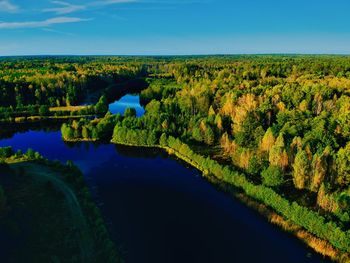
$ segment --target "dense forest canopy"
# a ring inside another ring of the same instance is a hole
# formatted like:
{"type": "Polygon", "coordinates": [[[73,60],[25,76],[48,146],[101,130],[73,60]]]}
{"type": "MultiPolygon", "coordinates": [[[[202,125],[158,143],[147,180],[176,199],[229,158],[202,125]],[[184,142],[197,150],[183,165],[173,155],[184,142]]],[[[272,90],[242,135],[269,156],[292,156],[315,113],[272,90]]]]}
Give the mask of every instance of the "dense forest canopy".
{"type": "Polygon", "coordinates": [[[92,92],[97,88],[106,87],[116,81],[122,81],[142,75],[144,69],[142,64],[138,62],[132,62],[125,64],[114,60],[104,63],[86,58],[69,59],[65,58],[59,59],[52,59],[29,58],[25,59],[20,59],[0,60],[0,105],[20,108],[24,106],[33,105],[65,106],[76,105],[82,102],[84,95],[88,92],[92,92]]]}
{"type": "Polygon", "coordinates": [[[78,121],[71,127],[65,127],[72,137],[80,133],[73,130],[80,130],[86,139],[93,134],[96,138],[109,137],[112,133],[111,128],[107,133],[103,127],[120,127],[115,131],[127,137],[126,131],[136,129],[147,129],[157,138],[163,133],[179,138],[193,145],[206,144],[215,154],[216,158],[229,163],[247,174],[251,180],[257,183],[263,183],[289,195],[291,199],[302,200],[310,194],[314,203],[309,202],[309,206],[318,206],[327,211],[337,211],[348,206],[350,175],[349,113],[350,109],[349,91],[350,85],[350,58],[345,56],[281,56],[268,55],[262,56],[183,57],[146,59],[150,86],[141,92],[141,99],[146,106],[146,114],[141,119],[127,114],[124,118],[107,115],[101,122],[78,121]]]}

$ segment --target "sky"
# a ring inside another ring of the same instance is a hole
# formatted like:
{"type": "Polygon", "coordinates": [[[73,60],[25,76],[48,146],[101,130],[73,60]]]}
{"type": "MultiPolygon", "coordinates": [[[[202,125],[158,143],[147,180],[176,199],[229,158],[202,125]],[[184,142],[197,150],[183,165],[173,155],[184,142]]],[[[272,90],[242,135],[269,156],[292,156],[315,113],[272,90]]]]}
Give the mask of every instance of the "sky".
{"type": "Polygon", "coordinates": [[[0,0],[0,56],[17,55],[186,55],[209,54],[250,54],[275,53],[350,54],[350,0],[181,0],[16,0],[0,0]]]}

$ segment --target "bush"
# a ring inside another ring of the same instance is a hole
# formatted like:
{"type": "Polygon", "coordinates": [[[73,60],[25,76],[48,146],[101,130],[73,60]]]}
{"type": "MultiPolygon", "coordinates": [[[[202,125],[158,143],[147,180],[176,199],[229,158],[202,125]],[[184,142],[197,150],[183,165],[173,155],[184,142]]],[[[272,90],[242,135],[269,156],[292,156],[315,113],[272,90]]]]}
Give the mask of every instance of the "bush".
{"type": "Polygon", "coordinates": [[[284,180],[283,176],[283,172],[280,167],[274,166],[269,166],[267,169],[262,172],[262,180],[264,185],[273,187],[276,186],[283,184],[284,180]]]}
{"type": "Polygon", "coordinates": [[[36,159],[37,156],[36,155],[35,151],[33,149],[29,148],[25,154],[27,158],[32,159],[36,159]]]}
{"type": "Polygon", "coordinates": [[[7,158],[13,155],[14,153],[12,147],[3,147],[1,148],[0,146],[0,158],[7,158]]]}
{"type": "Polygon", "coordinates": [[[39,115],[41,116],[45,116],[49,115],[50,111],[49,112],[49,107],[45,105],[41,105],[43,106],[40,106],[39,111],[39,115]]]}
{"type": "Polygon", "coordinates": [[[126,108],[124,113],[124,117],[136,117],[136,109],[134,108],[126,108]]]}

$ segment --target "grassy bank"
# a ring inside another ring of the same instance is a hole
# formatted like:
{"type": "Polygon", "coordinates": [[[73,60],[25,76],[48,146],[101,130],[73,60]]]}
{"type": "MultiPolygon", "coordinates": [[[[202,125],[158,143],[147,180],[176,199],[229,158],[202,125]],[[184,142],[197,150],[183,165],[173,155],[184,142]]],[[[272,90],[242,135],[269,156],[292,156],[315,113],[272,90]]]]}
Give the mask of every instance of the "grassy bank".
{"type": "Polygon", "coordinates": [[[92,199],[79,170],[70,162],[65,165],[58,162],[53,162],[43,159],[39,154],[30,152],[25,154],[15,154],[2,159],[0,182],[6,197],[6,209],[0,211],[0,228],[7,229],[8,238],[21,241],[12,245],[14,250],[9,255],[11,262],[82,262],[86,263],[109,262],[122,262],[113,243],[110,238],[99,211],[92,199]]]}
{"type": "Polygon", "coordinates": [[[59,107],[50,107],[49,110],[51,112],[75,112],[80,111],[86,109],[87,109],[92,106],[61,106],[59,107]]]}
{"type": "Polygon", "coordinates": [[[34,116],[20,117],[4,119],[0,119],[0,123],[8,123],[17,124],[30,123],[34,123],[43,121],[64,120],[78,120],[82,118],[85,118],[94,116],[96,115],[67,115],[65,116],[34,116]]]}

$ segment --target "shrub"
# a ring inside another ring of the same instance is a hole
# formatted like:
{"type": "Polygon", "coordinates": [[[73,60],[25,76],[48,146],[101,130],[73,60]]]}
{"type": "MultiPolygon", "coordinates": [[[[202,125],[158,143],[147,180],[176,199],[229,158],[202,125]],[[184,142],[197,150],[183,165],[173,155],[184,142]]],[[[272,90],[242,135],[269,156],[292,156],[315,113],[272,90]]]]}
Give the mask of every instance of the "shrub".
{"type": "Polygon", "coordinates": [[[0,147],[0,158],[7,158],[13,155],[14,153],[12,147],[0,147]]]}
{"type": "Polygon", "coordinates": [[[284,180],[283,176],[283,172],[280,167],[274,166],[270,166],[262,172],[262,180],[264,185],[269,186],[273,186],[271,187],[282,185],[284,180]]]}

